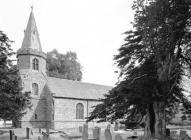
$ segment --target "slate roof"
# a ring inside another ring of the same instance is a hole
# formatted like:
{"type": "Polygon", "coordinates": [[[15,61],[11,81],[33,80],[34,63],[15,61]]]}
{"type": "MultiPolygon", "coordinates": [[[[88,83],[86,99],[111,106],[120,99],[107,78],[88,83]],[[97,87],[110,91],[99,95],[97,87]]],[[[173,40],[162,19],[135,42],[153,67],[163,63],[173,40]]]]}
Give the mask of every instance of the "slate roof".
{"type": "Polygon", "coordinates": [[[69,80],[57,78],[51,77],[47,77],[48,85],[48,86],[50,90],[53,94],[54,97],[63,97],[68,98],[85,99],[94,99],[96,100],[104,97],[103,95],[107,93],[108,93],[109,90],[113,88],[110,86],[96,85],[98,84],[84,83],[82,82],[69,80]]]}
{"type": "Polygon", "coordinates": [[[34,15],[32,9],[30,15],[28,22],[24,35],[23,43],[22,44],[21,49],[26,50],[24,49],[28,50],[27,49],[37,50],[38,52],[42,52],[42,50],[39,36],[35,20],[34,15]]]}

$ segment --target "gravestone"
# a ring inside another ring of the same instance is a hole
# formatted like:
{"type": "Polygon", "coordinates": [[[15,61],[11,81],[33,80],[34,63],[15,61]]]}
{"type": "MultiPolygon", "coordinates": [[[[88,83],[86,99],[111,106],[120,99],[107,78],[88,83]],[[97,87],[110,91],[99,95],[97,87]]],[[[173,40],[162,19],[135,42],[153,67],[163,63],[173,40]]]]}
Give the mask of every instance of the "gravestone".
{"type": "Polygon", "coordinates": [[[104,134],[105,138],[105,140],[112,140],[112,136],[110,130],[110,126],[109,124],[105,130],[104,134]]]}
{"type": "Polygon", "coordinates": [[[186,134],[187,136],[187,131],[181,130],[180,131],[179,139],[181,139],[185,137],[186,134]]]}
{"type": "Polygon", "coordinates": [[[16,137],[15,135],[14,140],[17,140],[17,136],[16,137]]]}
{"type": "Polygon", "coordinates": [[[117,122],[115,122],[114,129],[114,131],[118,131],[119,127],[119,123],[117,122]]]}
{"type": "Polygon", "coordinates": [[[88,124],[84,124],[83,127],[82,136],[82,140],[88,140],[88,124]]]}
{"type": "Polygon", "coordinates": [[[46,134],[49,135],[49,129],[50,128],[46,127],[46,134]]]}
{"type": "Polygon", "coordinates": [[[30,137],[30,128],[26,128],[26,138],[29,139],[30,137]]]}
{"type": "Polygon", "coordinates": [[[39,133],[41,133],[41,128],[39,128],[39,133]]]}
{"type": "Polygon", "coordinates": [[[83,129],[83,127],[81,126],[79,126],[79,132],[82,133],[83,129]]]}
{"type": "Polygon", "coordinates": [[[42,137],[38,136],[38,140],[41,140],[41,138],[42,137]]]}
{"type": "Polygon", "coordinates": [[[179,138],[179,134],[178,136],[177,131],[170,131],[170,137],[173,139],[178,139],[179,138]]]}
{"type": "Polygon", "coordinates": [[[137,136],[137,131],[134,131],[133,134],[135,136],[137,136]]]}
{"type": "Polygon", "coordinates": [[[95,140],[100,140],[101,132],[101,128],[97,127],[96,127],[92,129],[93,133],[93,138],[97,139],[95,140]]]}
{"type": "Polygon", "coordinates": [[[12,130],[12,134],[15,135],[14,130],[12,130]]]}
{"type": "Polygon", "coordinates": [[[114,140],[123,140],[122,136],[120,134],[116,134],[114,140]]]}

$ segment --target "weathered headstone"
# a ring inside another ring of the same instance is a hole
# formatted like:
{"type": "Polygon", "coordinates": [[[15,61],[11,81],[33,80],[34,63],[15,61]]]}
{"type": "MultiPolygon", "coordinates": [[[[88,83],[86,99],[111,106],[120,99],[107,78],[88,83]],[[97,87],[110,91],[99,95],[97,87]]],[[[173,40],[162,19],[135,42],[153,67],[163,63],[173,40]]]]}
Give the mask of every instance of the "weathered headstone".
{"type": "Polygon", "coordinates": [[[17,140],[17,136],[16,137],[15,135],[14,140],[17,140]]]}
{"type": "Polygon", "coordinates": [[[179,137],[177,133],[177,131],[170,131],[170,137],[173,139],[178,139],[179,137]]]}
{"type": "Polygon", "coordinates": [[[30,137],[30,128],[26,128],[26,138],[29,139],[30,137]]]}
{"type": "Polygon", "coordinates": [[[110,126],[109,124],[105,130],[104,134],[105,136],[105,140],[112,140],[112,136],[110,130],[110,126]]]}
{"type": "Polygon", "coordinates": [[[187,131],[181,130],[180,131],[179,139],[181,139],[185,137],[186,134],[187,136],[187,131]]]}
{"type": "Polygon", "coordinates": [[[133,134],[135,136],[137,136],[137,131],[134,131],[133,134]]]}
{"type": "Polygon", "coordinates": [[[123,140],[122,136],[120,134],[116,134],[114,140],[123,140]]]}
{"type": "Polygon", "coordinates": [[[14,130],[12,130],[12,134],[15,135],[14,130]]]}
{"type": "Polygon", "coordinates": [[[50,128],[46,127],[46,132],[49,136],[49,129],[50,128]]]}
{"type": "Polygon", "coordinates": [[[79,126],[79,132],[82,133],[83,129],[83,127],[81,126],[79,126]]]}
{"type": "Polygon", "coordinates": [[[39,133],[41,133],[41,128],[39,128],[39,133]]]}
{"type": "Polygon", "coordinates": [[[88,140],[88,124],[84,124],[83,127],[82,136],[82,140],[88,140]]]}
{"type": "Polygon", "coordinates": [[[97,127],[96,127],[92,129],[93,133],[93,138],[97,139],[95,140],[100,140],[101,132],[101,128],[97,127]]]}
{"type": "Polygon", "coordinates": [[[117,122],[115,122],[114,129],[114,131],[118,131],[119,127],[119,123],[117,122]]]}
{"type": "Polygon", "coordinates": [[[41,140],[41,138],[42,137],[38,136],[38,140],[41,140]]]}

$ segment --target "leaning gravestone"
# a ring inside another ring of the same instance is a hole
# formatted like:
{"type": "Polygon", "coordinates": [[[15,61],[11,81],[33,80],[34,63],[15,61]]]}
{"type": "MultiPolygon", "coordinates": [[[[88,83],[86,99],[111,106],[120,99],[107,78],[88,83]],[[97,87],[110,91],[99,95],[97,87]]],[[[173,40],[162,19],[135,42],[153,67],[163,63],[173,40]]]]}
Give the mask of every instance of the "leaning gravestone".
{"type": "Polygon", "coordinates": [[[83,127],[82,136],[82,140],[88,140],[88,124],[84,124],[83,127]]]}
{"type": "Polygon", "coordinates": [[[105,130],[104,134],[105,136],[105,140],[112,140],[112,136],[110,130],[110,126],[109,124],[105,130]]]}
{"type": "Polygon", "coordinates": [[[117,134],[114,139],[115,140],[123,140],[122,136],[119,134],[117,134]]]}

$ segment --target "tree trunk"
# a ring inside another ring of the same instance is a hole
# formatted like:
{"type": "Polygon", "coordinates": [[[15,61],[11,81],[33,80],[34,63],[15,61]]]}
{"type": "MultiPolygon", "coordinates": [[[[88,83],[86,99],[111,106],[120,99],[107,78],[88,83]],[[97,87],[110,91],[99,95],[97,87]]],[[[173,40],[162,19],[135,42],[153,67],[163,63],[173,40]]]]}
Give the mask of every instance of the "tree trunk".
{"type": "Polygon", "coordinates": [[[153,107],[155,115],[155,128],[154,126],[155,130],[155,137],[160,138],[165,137],[166,133],[166,120],[165,109],[165,105],[163,101],[157,102],[156,100],[153,105],[153,107]]]}

